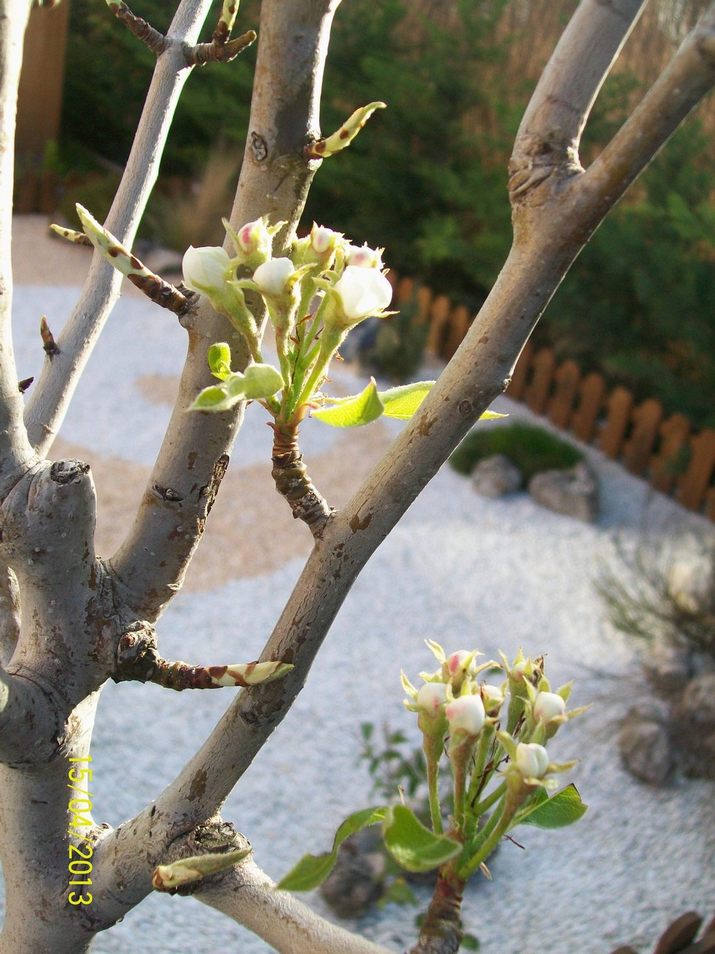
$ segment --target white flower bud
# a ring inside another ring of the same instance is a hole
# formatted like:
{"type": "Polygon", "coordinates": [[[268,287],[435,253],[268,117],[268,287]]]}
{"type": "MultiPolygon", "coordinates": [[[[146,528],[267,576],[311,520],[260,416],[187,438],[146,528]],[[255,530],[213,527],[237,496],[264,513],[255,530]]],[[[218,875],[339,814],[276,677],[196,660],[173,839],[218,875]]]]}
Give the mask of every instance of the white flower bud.
{"type": "Polygon", "coordinates": [[[545,748],[537,743],[518,743],[516,750],[516,755],[515,764],[523,778],[542,778],[546,772],[549,764],[549,757],[545,748]]]}
{"type": "Polygon", "coordinates": [[[352,245],[348,245],[346,251],[346,260],[348,266],[354,266],[364,268],[372,268],[382,270],[383,266],[381,254],[381,250],[370,249],[366,244],[361,247],[352,245]]]}
{"type": "Polygon", "coordinates": [[[484,725],[485,717],[485,708],[479,695],[466,695],[455,699],[446,706],[445,711],[451,732],[461,731],[472,736],[478,735],[484,725]]]}
{"type": "Polygon", "coordinates": [[[287,281],[296,269],[289,258],[275,258],[264,263],[257,268],[253,276],[254,281],[262,293],[272,296],[279,296],[284,293],[287,281]]]}
{"type": "Polygon", "coordinates": [[[268,228],[264,219],[260,219],[247,223],[240,228],[237,234],[238,243],[240,250],[248,256],[256,252],[266,255],[270,254],[272,243],[272,235],[268,228]]]}
{"type": "Polygon", "coordinates": [[[417,706],[422,710],[431,715],[436,715],[446,700],[446,685],[442,683],[426,683],[418,690],[415,701],[417,706]]]}
{"type": "Polygon", "coordinates": [[[555,693],[542,691],[537,694],[533,709],[534,719],[538,722],[547,723],[564,715],[565,711],[565,702],[563,698],[555,693]]]}
{"type": "Polygon", "coordinates": [[[350,323],[356,323],[369,316],[378,314],[388,307],[392,298],[392,288],[386,277],[378,269],[348,266],[334,287],[340,298],[344,314],[350,323]]]}
{"type": "Polygon", "coordinates": [[[228,255],[222,247],[201,247],[197,248],[190,246],[184,254],[182,262],[183,281],[186,287],[193,291],[209,295],[221,295],[225,284],[226,274],[230,266],[230,260],[228,255]]]}
{"type": "Polygon", "coordinates": [[[482,697],[486,710],[489,714],[493,714],[499,710],[504,701],[504,694],[499,686],[484,683],[481,687],[482,697]]]}
{"type": "Polygon", "coordinates": [[[323,255],[333,249],[338,241],[342,238],[342,234],[323,226],[320,226],[313,222],[313,224],[310,235],[312,249],[318,254],[323,255]]]}
{"type": "Polygon", "coordinates": [[[445,665],[450,676],[453,676],[459,672],[463,667],[466,660],[474,654],[467,651],[461,650],[452,653],[447,659],[445,665]]]}

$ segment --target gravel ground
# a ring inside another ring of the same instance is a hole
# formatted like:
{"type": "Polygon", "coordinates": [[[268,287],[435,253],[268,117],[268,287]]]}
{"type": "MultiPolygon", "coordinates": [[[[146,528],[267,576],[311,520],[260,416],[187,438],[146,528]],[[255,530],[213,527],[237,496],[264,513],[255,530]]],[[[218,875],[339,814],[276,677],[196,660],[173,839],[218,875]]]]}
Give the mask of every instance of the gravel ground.
{"type": "MultiPolygon", "coordinates": [[[[698,522],[594,452],[588,454],[602,481],[603,515],[597,527],[584,525],[538,508],[525,494],[497,502],[476,496],[467,481],[444,467],[370,562],[345,603],[301,697],[228,802],[225,813],[252,841],[258,863],[277,878],[306,850],[324,850],[343,816],[374,801],[365,769],[357,763],[361,720],[414,730],[413,717],[401,708],[400,667],[412,675],[432,664],[422,638],[432,637],[452,648],[479,646],[485,653],[547,652],[549,671],[557,683],[575,677],[574,704],[594,703],[590,712],[562,731],[554,750],[558,758],[581,758],[572,776],[591,809],[579,825],[554,833],[525,829],[519,846],[505,844],[492,864],[493,881],[479,883],[465,898],[465,926],[480,938],[483,954],[606,954],[621,941],[647,947],[671,919],[689,908],[710,914],[715,894],[715,802],[711,783],[681,781],[657,792],[636,783],[621,770],[614,742],[614,723],[639,690],[630,678],[635,649],[608,627],[592,584],[600,561],[612,555],[615,533],[635,539],[645,517],[665,535],[698,522]]],[[[183,356],[182,333],[165,313],[129,295],[121,300],[93,357],[63,429],[63,438],[94,462],[106,459],[142,468],[152,462],[169,412],[167,405],[150,401],[140,381],[148,375],[175,376],[183,356]]],[[[143,807],[168,783],[226,706],[229,692],[171,694],[152,686],[109,684],[103,692],[93,748],[96,818],[115,825],[143,807]]],[[[301,553],[286,547],[289,559],[274,559],[269,572],[237,574],[212,586],[210,576],[172,602],[159,627],[165,657],[224,662],[255,658],[302,567],[301,553]]],[[[95,943],[97,954],[158,954],[221,949],[257,954],[272,948],[195,900],[154,895],[95,943]]],[[[68,287],[21,287],[16,290],[16,347],[21,377],[33,373],[41,358],[36,322],[43,312],[58,331],[76,292],[68,287]]],[[[391,906],[354,926],[396,952],[413,941],[415,909],[391,906]]],[[[232,467],[249,468],[267,459],[268,441],[260,410],[254,407],[239,438],[232,467]]],[[[306,459],[330,454],[340,435],[309,421],[305,428],[306,459]]],[[[345,497],[353,487],[356,474],[348,466],[338,479],[345,497]]],[[[304,529],[287,518],[275,532],[301,536],[304,529]]],[[[253,551],[263,546],[260,521],[250,532],[253,551]]],[[[495,407],[525,417],[524,409],[503,399],[495,407]]],[[[225,514],[240,510],[241,499],[222,499],[225,514]]],[[[350,371],[344,371],[340,384],[350,387],[350,371]]],[[[307,900],[323,911],[319,896],[307,900]]]]}

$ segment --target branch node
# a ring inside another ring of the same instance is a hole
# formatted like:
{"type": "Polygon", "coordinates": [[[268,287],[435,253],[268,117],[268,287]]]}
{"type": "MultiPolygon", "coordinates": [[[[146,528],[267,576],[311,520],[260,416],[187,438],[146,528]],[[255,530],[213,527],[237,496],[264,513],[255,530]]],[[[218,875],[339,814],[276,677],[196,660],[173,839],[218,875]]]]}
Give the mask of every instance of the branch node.
{"type": "Polygon", "coordinates": [[[309,528],[316,539],[321,537],[330,518],[334,512],[312,481],[309,475],[298,445],[298,425],[270,424],[274,432],[274,438],[272,459],[273,463],[272,475],[278,492],[288,501],[295,519],[301,519],[309,528]]]}
{"type": "Polygon", "coordinates": [[[40,332],[43,345],[43,349],[50,360],[55,356],[60,354],[60,350],[56,343],[55,339],[49,327],[46,316],[42,315],[40,325],[40,332]]]}
{"type": "Polygon", "coordinates": [[[254,30],[249,30],[230,41],[217,40],[215,34],[211,42],[185,46],[185,54],[187,65],[192,66],[202,66],[210,62],[230,62],[255,42],[257,35],[254,30]]]}

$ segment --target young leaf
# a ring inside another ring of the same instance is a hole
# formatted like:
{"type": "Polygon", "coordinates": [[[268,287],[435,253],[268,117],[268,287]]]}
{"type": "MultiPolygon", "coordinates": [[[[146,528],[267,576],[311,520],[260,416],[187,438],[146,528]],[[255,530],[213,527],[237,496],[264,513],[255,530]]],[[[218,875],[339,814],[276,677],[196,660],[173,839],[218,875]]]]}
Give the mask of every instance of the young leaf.
{"type": "Polygon", "coordinates": [[[253,364],[245,370],[245,395],[247,399],[261,399],[271,397],[284,386],[284,381],[279,371],[271,365],[265,364],[253,364]]]}
{"type": "Polygon", "coordinates": [[[219,386],[209,386],[201,391],[188,410],[193,411],[202,411],[219,412],[229,410],[241,399],[241,395],[235,396],[228,395],[225,387],[219,386]]]}
{"type": "Polygon", "coordinates": [[[550,798],[540,797],[519,819],[520,823],[535,825],[542,828],[553,829],[567,826],[576,822],[584,815],[588,807],[582,801],[575,785],[570,784],[550,798]]]}
{"type": "Polygon", "coordinates": [[[434,381],[421,381],[389,389],[378,394],[383,404],[385,416],[403,420],[409,420],[417,410],[435,383],[434,381]]]}
{"type": "Polygon", "coordinates": [[[293,891],[308,891],[318,887],[329,875],[336,862],[339,848],[348,837],[368,826],[382,821],[387,811],[385,807],[374,807],[354,812],[341,824],[336,833],[331,851],[318,855],[306,854],[289,873],[284,876],[276,886],[277,889],[293,891]]]}
{"type": "Polygon", "coordinates": [[[444,836],[434,834],[419,821],[412,810],[403,805],[396,805],[388,810],[383,825],[383,838],[387,850],[400,866],[411,872],[426,872],[438,867],[460,852],[461,846],[456,842],[444,836]]]}
{"type": "Polygon", "coordinates": [[[208,350],[207,357],[209,367],[213,376],[220,380],[224,380],[231,375],[231,353],[230,346],[224,342],[218,342],[210,346],[208,350]]]}
{"type": "Polygon", "coordinates": [[[353,427],[368,424],[382,415],[384,408],[378,392],[375,380],[371,378],[370,382],[361,393],[341,400],[330,407],[323,407],[312,411],[312,416],[334,427],[353,427]]]}

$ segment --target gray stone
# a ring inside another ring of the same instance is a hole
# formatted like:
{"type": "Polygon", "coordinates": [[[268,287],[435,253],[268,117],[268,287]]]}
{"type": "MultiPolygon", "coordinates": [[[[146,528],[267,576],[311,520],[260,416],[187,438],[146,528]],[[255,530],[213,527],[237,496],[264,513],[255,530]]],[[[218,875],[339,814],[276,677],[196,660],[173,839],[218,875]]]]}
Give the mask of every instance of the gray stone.
{"type": "Polygon", "coordinates": [[[679,720],[694,728],[715,730],[715,672],[706,672],[697,676],[689,682],[676,709],[676,715],[679,720]]]}
{"type": "Polygon", "coordinates": [[[594,522],[598,515],[598,484],[595,476],[583,461],[572,468],[540,472],[533,476],[528,485],[529,492],[537,503],[558,513],[576,518],[586,522],[594,522]]]}
{"type": "Polygon", "coordinates": [[[668,593],[677,607],[684,613],[694,615],[715,613],[715,540],[710,534],[701,538],[692,534],[685,537],[680,543],[673,557],[667,576],[668,593]]]}
{"type": "Polygon", "coordinates": [[[346,840],[340,850],[335,867],[320,889],[321,894],[332,909],[339,917],[348,918],[362,916],[381,895],[386,869],[386,861],[379,832],[373,828],[367,828],[346,840]]]}
{"type": "Polygon", "coordinates": [[[643,661],[643,668],[648,681],[659,694],[669,699],[678,699],[683,692],[692,674],[692,667],[691,654],[687,649],[658,640],[653,642],[644,656],[643,661]]]}
{"type": "Polygon", "coordinates": [[[674,757],[670,740],[667,730],[661,723],[640,718],[629,713],[621,728],[618,740],[619,750],[624,767],[639,780],[654,786],[663,786],[674,768],[674,757]]]}
{"type": "Polygon", "coordinates": [[[505,455],[497,454],[480,460],[474,468],[471,476],[474,489],[481,495],[493,498],[497,498],[516,491],[521,487],[523,481],[520,471],[505,455]]]}

